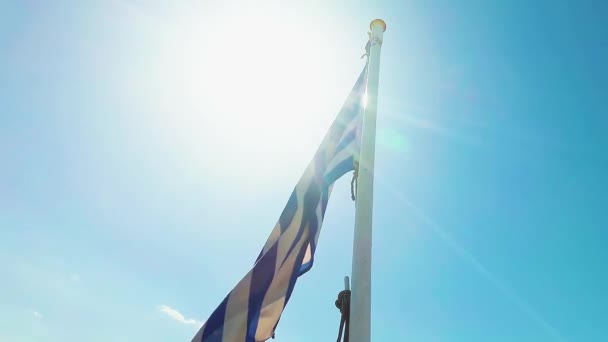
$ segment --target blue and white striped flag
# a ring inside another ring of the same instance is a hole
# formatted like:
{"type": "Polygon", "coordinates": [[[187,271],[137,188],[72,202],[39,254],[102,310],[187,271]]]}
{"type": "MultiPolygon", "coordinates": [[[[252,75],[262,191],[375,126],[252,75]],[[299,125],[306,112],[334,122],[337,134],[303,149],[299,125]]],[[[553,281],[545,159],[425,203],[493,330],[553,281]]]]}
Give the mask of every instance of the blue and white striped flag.
{"type": "Polygon", "coordinates": [[[365,94],[367,69],[367,65],[363,70],[337,117],[292,193],[277,223],[264,246],[253,267],[225,298],[194,337],[192,342],[252,342],[265,341],[272,337],[281,315],[292,293],[297,279],[312,267],[316,247],[329,196],[334,182],[343,175],[353,170],[359,153],[363,106],[363,98],[365,94]]]}

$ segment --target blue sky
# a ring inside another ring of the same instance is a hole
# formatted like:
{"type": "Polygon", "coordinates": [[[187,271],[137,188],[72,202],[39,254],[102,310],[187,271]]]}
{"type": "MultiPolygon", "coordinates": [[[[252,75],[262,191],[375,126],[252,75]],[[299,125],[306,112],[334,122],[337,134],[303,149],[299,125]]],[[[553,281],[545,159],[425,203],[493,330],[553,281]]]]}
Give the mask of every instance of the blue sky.
{"type": "MultiPolygon", "coordinates": [[[[189,341],[203,321],[252,264],[292,190],[362,67],[361,56],[369,20],[381,16],[388,24],[382,54],[380,82],[374,230],[372,335],[376,341],[608,341],[607,198],[608,149],[608,84],[607,5],[599,1],[380,1],[240,2],[115,0],[50,2],[8,1],[0,2],[0,284],[0,341],[189,341]]],[[[333,302],[350,267],[354,210],[347,177],[339,181],[332,195],[312,271],[300,279],[276,334],[279,341],[335,340],[340,316],[333,302]]]]}

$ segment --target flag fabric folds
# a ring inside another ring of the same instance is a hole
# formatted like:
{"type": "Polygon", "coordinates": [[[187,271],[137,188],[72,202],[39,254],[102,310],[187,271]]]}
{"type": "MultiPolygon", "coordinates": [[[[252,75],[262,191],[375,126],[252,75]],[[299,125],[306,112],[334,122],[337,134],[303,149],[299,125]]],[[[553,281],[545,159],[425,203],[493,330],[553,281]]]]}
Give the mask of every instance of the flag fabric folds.
{"type": "Polygon", "coordinates": [[[281,315],[292,294],[297,279],[312,267],[316,247],[327,204],[334,182],[345,174],[353,170],[360,151],[360,135],[362,123],[363,103],[366,87],[367,65],[366,65],[335,120],[293,191],[276,224],[252,268],[224,299],[211,315],[192,340],[194,342],[251,342],[266,341],[273,336],[281,315]]]}

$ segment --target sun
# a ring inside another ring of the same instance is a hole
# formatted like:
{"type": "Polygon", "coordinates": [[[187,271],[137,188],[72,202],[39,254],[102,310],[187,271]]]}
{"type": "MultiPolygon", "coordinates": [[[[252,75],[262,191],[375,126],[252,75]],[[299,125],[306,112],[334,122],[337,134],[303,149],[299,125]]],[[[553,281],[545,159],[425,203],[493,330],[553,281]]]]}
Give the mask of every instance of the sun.
{"type": "MultiPolygon", "coordinates": [[[[276,168],[294,167],[303,170],[338,111],[341,104],[350,89],[338,86],[340,80],[334,79],[335,56],[339,55],[339,46],[332,46],[324,42],[321,30],[311,29],[311,25],[295,14],[287,15],[278,10],[249,10],[225,12],[215,23],[205,23],[205,29],[176,44],[186,52],[180,58],[180,92],[176,95],[186,99],[196,110],[196,114],[190,116],[176,127],[178,134],[200,137],[192,140],[212,153],[220,154],[227,164],[238,159],[248,168],[248,175],[257,181],[269,180],[276,175],[276,168]]],[[[357,77],[353,72],[352,82],[357,77]]]]}
{"type": "Polygon", "coordinates": [[[126,91],[136,90],[142,95],[134,100],[131,95],[128,100],[142,106],[147,115],[132,118],[134,132],[143,129],[161,133],[160,140],[146,142],[149,149],[166,151],[179,169],[193,178],[200,177],[229,180],[239,189],[244,184],[278,184],[277,177],[288,174],[292,183],[294,175],[303,172],[343,103],[364,64],[359,58],[365,42],[344,37],[354,37],[336,20],[327,20],[295,9],[289,10],[284,3],[260,4],[256,2],[249,5],[209,8],[210,13],[192,14],[192,20],[185,22],[169,16],[163,21],[141,15],[141,20],[150,20],[150,36],[153,40],[148,49],[138,53],[137,67],[128,69],[126,91]],[[346,62],[343,56],[353,56],[346,62]]]}

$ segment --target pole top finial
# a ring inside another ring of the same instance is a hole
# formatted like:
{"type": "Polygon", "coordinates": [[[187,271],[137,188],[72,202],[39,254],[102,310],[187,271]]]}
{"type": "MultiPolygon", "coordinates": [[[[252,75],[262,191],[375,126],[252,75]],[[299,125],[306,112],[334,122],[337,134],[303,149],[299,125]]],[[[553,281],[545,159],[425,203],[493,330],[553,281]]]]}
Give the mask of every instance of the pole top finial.
{"type": "Polygon", "coordinates": [[[376,26],[378,26],[382,28],[382,32],[385,32],[387,27],[386,23],[381,19],[374,19],[370,24],[370,28],[373,32],[373,28],[376,26]]]}

